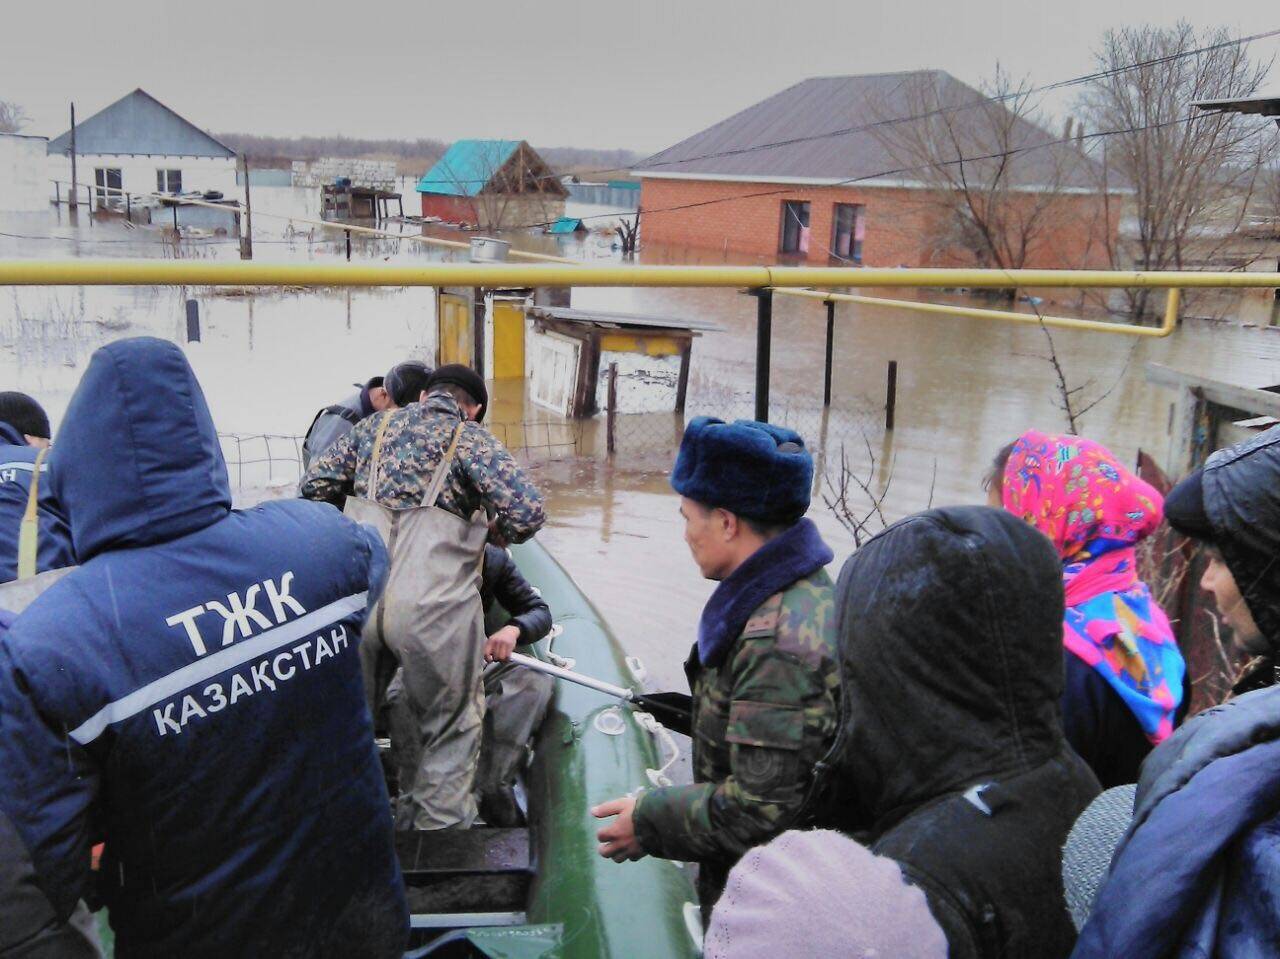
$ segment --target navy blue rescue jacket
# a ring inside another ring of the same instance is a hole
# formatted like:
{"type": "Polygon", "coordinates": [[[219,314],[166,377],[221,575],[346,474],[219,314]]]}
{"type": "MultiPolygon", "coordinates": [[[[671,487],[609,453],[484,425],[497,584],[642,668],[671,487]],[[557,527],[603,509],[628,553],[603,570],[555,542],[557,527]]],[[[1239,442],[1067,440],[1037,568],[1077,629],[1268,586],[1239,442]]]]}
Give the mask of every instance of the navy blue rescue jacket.
{"type": "Polygon", "coordinates": [[[233,512],[223,456],[204,397],[180,349],[162,340],[135,338],[97,351],[72,401],[53,456],[54,496],[67,512],[79,566],[20,614],[0,644],[0,804],[31,853],[39,883],[63,918],[88,890],[90,846],[105,839],[100,885],[121,957],[392,957],[403,952],[409,919],[393,844],[392,822],[363,692],[357,648],[366,613],[385,579],[386,553],[376,535],[322,504],[290,500],[233,512]]]}
{"type": "Polygon", "coordinates": [[[1280,955],[1280,775],[1280,687],[1248,693],[1197,715],[1153,751],[1142,767],[1131,826],[1113,856],[1109,876],[1098,893],[1091,917],[1082,932],[1072,959],[1167,959],[1258,959],[1280,955]]]}
{"type": "MultiPolygon", "coordinates": [[[[17,578],[18,548],[20,527],[27,505],[38,449],[27,445],[22,435],[7,423],[0,422],[0,582],[8,582],[17,578]]],[[[38,498],[38,539],[37,572],[74,565],[70,537],[65,519],[55,502],[50,489],[48,456],[42,468],[38,498]]]]}

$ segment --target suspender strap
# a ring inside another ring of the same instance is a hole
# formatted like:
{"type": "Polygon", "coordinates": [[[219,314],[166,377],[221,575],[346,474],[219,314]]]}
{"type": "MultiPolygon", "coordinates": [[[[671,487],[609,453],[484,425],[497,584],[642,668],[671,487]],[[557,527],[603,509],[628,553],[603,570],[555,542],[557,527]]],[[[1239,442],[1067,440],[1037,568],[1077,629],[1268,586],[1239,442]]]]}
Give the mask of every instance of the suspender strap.
{"type": "Polygon", "coordinates": [[[40,450],[36,457],[25,512],[21,522],[18,549],[18,558],[17,579],[24,579],[35,575],[37,571],[39,528],[38,506],[40,473],[43,461],[47,453],[47,448],[40,450]]]}
{"type": "Polygon", "coordinates": [[[391,418],[391,412],[383,412],[382,418],[375,435],[370,461],[368,484],[365,498],[375,502],[377,498],[377,486],[380,463],[381,449],[385,431],[391,418]]]}
{"type": "Polygon", "coordinates": [[[434,471],[431,485],[424,495],[421,505],[425,507],[431,507],[435,505],[444,483],[448,476],[465,423],[461,420],[455,428],[452,435],[451,441],[443,458],[434,471]]]}

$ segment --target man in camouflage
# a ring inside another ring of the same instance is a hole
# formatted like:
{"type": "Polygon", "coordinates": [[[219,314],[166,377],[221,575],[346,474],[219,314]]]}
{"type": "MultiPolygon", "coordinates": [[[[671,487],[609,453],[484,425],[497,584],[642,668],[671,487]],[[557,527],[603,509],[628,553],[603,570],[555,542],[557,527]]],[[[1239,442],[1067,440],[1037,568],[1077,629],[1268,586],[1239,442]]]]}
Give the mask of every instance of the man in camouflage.
{"type": "Polygon", "coordinates": [[[699,416],[687,428],[670,482],[680,495],[686,542],[703,576],[721,582],[702,613],[697,642],[685,666],[693,695],[693,784],[658,788],[600,805],[592,811],[598,817],[618,817],[599,831],[600,854],[619,862],[649,855],[700,863],[699,894],[705,919],[723,890],[729,870],[746,851],[796,824],[816,763],[827,753],[836,732],[839,689],[833,583],[824,568],[834,557],[810,520],[803,518],[809,504],[814,464],[798,433],[749,420],[730,423],[699,416]]]}
{"type": "Polygon", "coordinates": [[[498,634],[486,640],[478,588],[481,562],[487,538],[498,544],[525,541],[541,527],[544,517],[542,497],[500,442],[478,424],[488,400],[483,380],[468,368],[452,365],[439,368],[428,381],[420,402],[364,420],[315,462],[301,481],[302,496],[331,501],[348,494],[344,510],[356,520],[374,525],[389,547],[390,563],[387,584],[360,646],[367,699],[378,722],[392,676],[400,668],[399,702],[393,744],[401,779],[395,820],[401,829],[438,829],[470,826],[478,814],[473,792],[484,714],[481,661],[507,660],[512,647],[498,634]]]}
{"type": "Polygon", "coordinates": [[[341,505],[347,495],[369,498],[396,510],[418,506],[449,444],[455,426],[464,422],[456,453],[437,503],[442,508],[463,518],[482,508],[492,517],[493,540],[501,545],[526,541],[540,529],[545,519],[543,496],[501,442],[480,425],[488,399],[483,383],[472,371],[469,386],[484,394],[465,411],[447,379],[453,367],[446,366],[435,372],[419,403],[366,417],[315,460],[299,484],[302,497],[341,505]],[[377,490],[369,491],[369,466],[376,437],[385,420],[377,490]]]}

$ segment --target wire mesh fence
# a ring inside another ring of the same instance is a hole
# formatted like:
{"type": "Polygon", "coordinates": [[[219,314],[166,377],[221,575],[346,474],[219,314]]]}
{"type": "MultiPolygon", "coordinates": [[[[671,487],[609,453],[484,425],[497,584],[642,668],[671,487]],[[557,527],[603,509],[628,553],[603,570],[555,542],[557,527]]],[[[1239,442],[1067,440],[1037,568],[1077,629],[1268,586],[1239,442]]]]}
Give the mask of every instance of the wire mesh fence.
{"type": "MultiPolygon", "coordinates": [[[[484,424],[518,461],[526,465],[559,460],[609,456],[609,416],[606,410],[593,417],[578,420],[549,418],[484,424]]],[[[680,444],[686,421],[697,415],[712,415],[727,420],[753,418],[754,402],[749,395],[727,394],[721,397],[702,396],[683,414],[672,412],[619,414],[613,418],[613,451],[620,455],[673,454],[680,444]]],[[[219,433],[232,484],[239,490],[294,487],[303,475],[302,435],[257,433],[219,433]]],[[[883,412],[862,401],[826,408],[811,400],[795,400],[784,397],[776,399],[770,406],[770,422],[796,430],[814,453],[881,435],[883,412]]]]}

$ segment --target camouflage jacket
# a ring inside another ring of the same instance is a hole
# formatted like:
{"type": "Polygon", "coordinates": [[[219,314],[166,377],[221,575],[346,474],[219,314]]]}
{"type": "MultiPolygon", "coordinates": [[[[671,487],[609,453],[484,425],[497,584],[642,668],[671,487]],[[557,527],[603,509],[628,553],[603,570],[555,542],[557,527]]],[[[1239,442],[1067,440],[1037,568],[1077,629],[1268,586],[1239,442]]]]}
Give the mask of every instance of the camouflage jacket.
{"type": "Polygon", "coordinates": [[[649,790],[642,794],[633,813],[637,837],[646,852],[660,857],[701,862],[699,889],[705,911],[719,896],[730,868],[746,851],[788,828],[802,805],[814,765],[827,753],[837,729],[839,689],[833,584],[825,570],[821,569],[768,599],[753,614],[720,667],[702,667],[695,648],[686,666],[693,695],[693,784],[649,790]]]}
{"type": "MultiPolygon", "coordinates": [[[[384,421],[388,421],[382,440],[378,486],[373,498],[387,508],[402,509],[420,505],[462,416],[456,401],[448,394],[434,394],[423,403],[365,418],[313,461],[299,485],[304,498],[340,503],[346,495],[369,497],[369,469],[376,434],[384,421]]],[[[496,530],[506,542],[519,543],[531,538],[545,521],[543,496],[499,440],[477,423],[467,421],[464,426],[450,471],[436,505],[465,519],[482,508],[496,520],[496,530]]]]}

